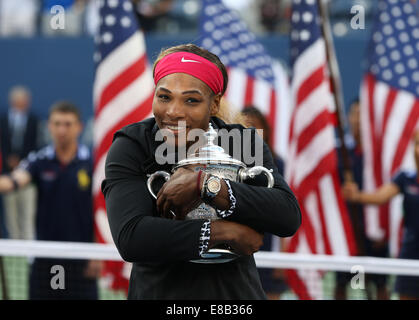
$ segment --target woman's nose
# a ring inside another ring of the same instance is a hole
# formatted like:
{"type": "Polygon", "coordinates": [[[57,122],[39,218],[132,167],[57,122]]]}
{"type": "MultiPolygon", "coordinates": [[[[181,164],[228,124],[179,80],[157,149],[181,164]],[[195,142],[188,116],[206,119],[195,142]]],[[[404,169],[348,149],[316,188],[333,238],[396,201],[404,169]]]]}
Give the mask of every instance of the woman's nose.
{"type": "Polygon", "coordinates": [[[179,103],[175,101],[171,102],[173,103],[170,103],[166,111],[167,116],[171,118],[173,120],[177,120],[184,119],[185,115],[184,108],[181,103],[179,103]]]}

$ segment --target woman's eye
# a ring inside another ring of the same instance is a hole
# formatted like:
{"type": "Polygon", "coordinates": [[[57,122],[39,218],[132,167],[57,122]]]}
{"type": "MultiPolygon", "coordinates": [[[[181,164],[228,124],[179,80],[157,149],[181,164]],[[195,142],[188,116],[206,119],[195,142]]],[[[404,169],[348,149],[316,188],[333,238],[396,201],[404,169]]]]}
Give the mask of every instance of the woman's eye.
{"type": "Polygon", "coordinates": [[[200,101],[198,99],[194,98],[189,98],[185,101],[188,103],[197,103],[200,101]]]}
{"type": "Polygon", "coordinates": [[[163,95],[158,95],[158,98],[161,100],[167,100],[170,98],[166,95],[165,95],[161,94],[163,95]]]}

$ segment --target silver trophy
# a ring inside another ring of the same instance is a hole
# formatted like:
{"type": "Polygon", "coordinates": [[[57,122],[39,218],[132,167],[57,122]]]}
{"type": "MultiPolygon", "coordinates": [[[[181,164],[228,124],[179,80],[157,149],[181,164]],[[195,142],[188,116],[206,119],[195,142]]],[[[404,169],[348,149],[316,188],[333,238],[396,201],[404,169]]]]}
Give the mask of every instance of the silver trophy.
{"type": "MultiPolygon", "coordinates": [[[[203,147],[199,148],[191,155],[181,160],[172,168],[172,174],[180,167],[185,167],[192,168],[196,171],[200,170],[223,179],[228,179],[235,182],[242,182],[247,179],[255,177],[260,174],[264,174],[268,180],[268,188],[274,187],[274,179],[271,171],[262,166],[258,166],[247,168],[243,162],[233,158],[220,147],[213,143],[218,134],[209,123],[209,129],[204,135],[205,139],[205,143],[203,147]]],[[[222,245],[210,249],[199,259],[190,261],[198,263],[221,263],[231,261],[239,256],[230,249],[229,245],[222,245]]],[[[206,219],[215,220],[220,219],[212,206],[202,202],[194,209],[187,214],[185,219],[206,219]]],[[[150,175],[147,181],[147,186],[149,191],[154,198],[158,198],[153,191],[152,185],[155,178],[162,177],[167,181],[170,179],[171,174],[165,171],[157,171],[150,175]]]]}

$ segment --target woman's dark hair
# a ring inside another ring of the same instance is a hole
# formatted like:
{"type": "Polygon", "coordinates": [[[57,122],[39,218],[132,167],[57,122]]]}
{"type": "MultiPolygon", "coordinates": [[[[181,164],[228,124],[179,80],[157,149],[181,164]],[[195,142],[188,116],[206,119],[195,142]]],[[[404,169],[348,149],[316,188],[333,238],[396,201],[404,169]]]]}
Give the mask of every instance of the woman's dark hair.
{"type": "Polygon", "coordinates": [[[220,70],[223,76],[224,81],[222,94],[223,96],[225,92],[228,84],[228,76],[226,67],[224,65],[216,55],[205,49],[193,44],[184,44],[176,46],[170,47],[162,50],[156,59],[153,66],[153,77],[154,75],[155,67],[160,60],[166,56],[173,53],[178,52],[187,52],[195,54],[200,56],[208,60],[216,65],[220,70]]]}
{"type": "Polygon", "coordinates": [[[81,116],[79,108],[77,107],[72,103],[68,101],[58,101],[52,105],[49,111],[49,116],[51,116],[54,112],[67,113],[71,113],[75,115],[80,122],[81,120],[81,116]]]}

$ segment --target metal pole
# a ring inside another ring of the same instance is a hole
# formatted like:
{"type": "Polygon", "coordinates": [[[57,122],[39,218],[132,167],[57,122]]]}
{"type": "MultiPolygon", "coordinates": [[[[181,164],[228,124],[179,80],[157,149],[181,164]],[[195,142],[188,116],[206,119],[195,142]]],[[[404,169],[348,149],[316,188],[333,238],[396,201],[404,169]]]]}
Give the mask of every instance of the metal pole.
{"type": "MultiPolygon", "coordinates": [[[[338,64],[333,46],[333,41],[328,14],[327,0],[318,0],[319,10],[321,18],[321,28],[325,42],[327,59],[333,93],[334,100],[336,108],[337,120],[337,128],[339,137],[341,141],[341,148],[344,171],[344,181],[353,181],[353,174],[352,165],[348,149],[345,143],[343,126],[344,124],[343,118],[344,102],[339,70],[338,64]]],[[[365,255],[365,250],[362,235],[363,231],[359,222],[355,214],[355,208],[353,204],[349,204],[348,207],[354,231],[359,255],[365,255]]]]}

